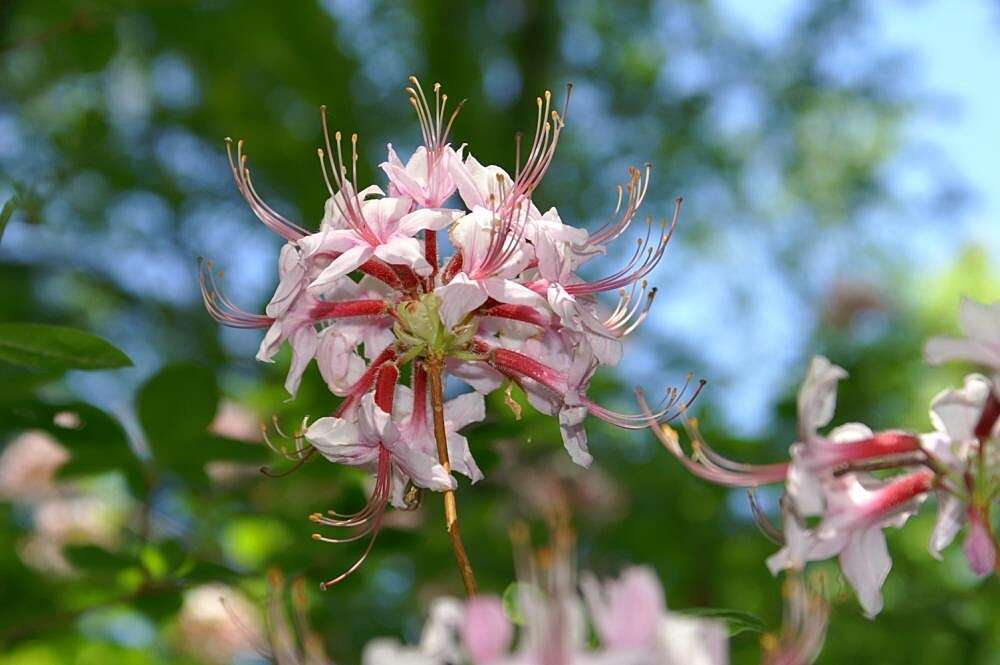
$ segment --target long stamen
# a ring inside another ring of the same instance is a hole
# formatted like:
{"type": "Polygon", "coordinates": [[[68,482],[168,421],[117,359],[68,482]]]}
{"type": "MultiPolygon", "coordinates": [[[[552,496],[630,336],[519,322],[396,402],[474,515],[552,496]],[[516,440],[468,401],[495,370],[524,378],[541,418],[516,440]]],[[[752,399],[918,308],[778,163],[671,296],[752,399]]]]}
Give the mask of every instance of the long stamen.
{"type": "Polygon", "coordinates": [[[206,309],[212,318],[226,326],[237,328],[267,328],[275,321],[272,317],[250,313],[236,305],[220,290],[212,270],[213,266],[212,262],[199,257],[199,278],[200,288],[206,309]]]}
{"type": "Polygon", "coordinates": [[[617,238],[628,229],[644,200],[650,183],[652,164],[646,163],[644,173],[633,167],[629,168],[630,181],[624,188],[620,185],[616,188],[617,194],[617,201],[611,220],[600,229],[589,236],[588,245],[603,245],[617,238]],[[623,193],[628,192],[628,198],[624,209],[622,211],[623,193]]]}
{"type": "Polygon", "coordinates": [[[763,535],[776,545],[781,546],[785,545],[785,539],[782,531],[771,522],[760,505],[757,496],[756,488],[751,487],[746,490],[748,501],[754,521],[763,535]]]}
{"type": "Polygon", "coordinates": [[[695,388],[688,395],[688,389],[692,378],[690,374],[685,383],[680,389],[670,387],[661,403],[655,410],[643,409],[641,413],[631,414],[613,411],[591,401],[587,401],[588,411],[593,415],[621,428],[637,430],[649,427],[650,420],[661,424],[671,421],[686,412],[697,398],[706,384],[705,380],[699,380],[695,388]]]}
{"type": "Polygon", "coordinates": [[[335,206],[348,225],[366,241],[372,244],[379,244],[380,240],[366,221],[356,194],[358,190],[356,173],[357,155],[357,134],[352,134],[351,141],[352,145],[351,166],[352,179],[348,179],[348,173],[343,155],[342,136],[340,131],[334,132],[334,141],[331,143],[327,117],[327,108],[324,104],[321,108],[321,121],[326,151],[319,149],[318,154],[326,182],[335,206]],[[333,192],[335,184],[337,192],[333,192]],[[326,167],[329,160],[329,169],[326,167]]]}
{"type": "Polygon", "coordinates": [[[647,229],[647,234],[644,240],[639,241],[636,253],[624,268],[612,275],[595,281],[569,285],[565,287],[567,292],[575,295],[607,291],[621,288],[633,283],[649,274],[661,260],[668,244],[676,228],[681,208],[682,199],[678,198],[675,202],[675,209],[670,224],[661,224],[661,232],[655,246],[650,242],[651,222],[647,229]],[[645,258],[639,262],[639,257],[644,254],[645,258]]]}
{"type": "Polygon", "coordinates": [[[250,177],[250,172],[246,165],[247,157],[243,151],[244,142],[240,139],[237,143],[235,158],[233,154],[232,139],[226,137],[226,146],[227,156],[232,174],[238,190],[247,202],[255,216],[269,228],[282,237],[289,241],[296,241],[308,235],[308,231],[279,214],[262,199],[253,187],[250,177]]]}
{"type": "Polygon", "coordinates": [[[313,533],[313,539],[323,542],[337,543],[352,542],[369,535],[371,537],[365,549],[358,559],[346,570],[338,576],[320,584],[320,588],[324,590],[345,580],[362,566],[372,550],[380,531],[391,491],[392,464],[388,450],[380,446],[377,466],[375,487],[371,498],[365,508],[356,515],[356,519],[340,520],[330,520],[318,514],[310,515],[311,520],[317,523],[330,526],[354,526],[358,523],[365,525],[360,533],[341,539],[329,538],[317,533],[313,533]]]}
{"type": "MultiPolygon", "coordinates": [[[[766,465],[746,465],[738,469],[731,469],[718,465],[706,465],[688,457],[681,448],[678,435],[674,429],[658,421],[650,409],[641,390],[637,390],[636,394],[642,411],[647,415],[649,427],[664,447],[682,463],[692,474],[715,483],[736,487],[754,487],[764,484],[774,483],[783,481],[787,474],[788,464],[766,465]]],[[[685,419],[686,427],[692,424],[685,419]]]]}
{"type": "Polygon", "coordinates": [[[409,80],[412,86],[405,88],[411,103],[417,114],[424,143],[428,153],[429,165],[433,165],[440,155],[444,147],[447,143],[449,134],[455,120],[465,103],[465,100],[460,101],[445,123],[448,95],[442,93],[440,83],[435,83],[433,87],[435,99],[434,109],[432,110],[419,80],[414,76],[410,76],[409,80]]]}

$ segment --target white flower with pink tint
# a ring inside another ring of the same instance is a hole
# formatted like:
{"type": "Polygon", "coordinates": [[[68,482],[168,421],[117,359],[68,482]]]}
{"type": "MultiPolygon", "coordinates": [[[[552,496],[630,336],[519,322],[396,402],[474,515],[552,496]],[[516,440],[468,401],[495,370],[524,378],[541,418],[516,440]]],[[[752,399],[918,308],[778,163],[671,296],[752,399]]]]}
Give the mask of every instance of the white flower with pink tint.
{"type": "Polygon", "coordinates": [[[965,297],[960,306],[959,321],[965,337],[951,337],[941,336],[930,339],[925,346],[924,353],[926,360],[933,365],[959,360],[975,363],[988,368],[1000,376],[1000,301],[989,304],[980,303],[965,297]]]}
{"type": "Polygon", "coordinates": [[[882,530],[888,526],[902,527],[933,487],[934,474],[926,469],[895,477],[887,481],[867,480],[864,485],[855,474],[844,474],[825,486],[825,511],[819,524],[814,529],[805,529],[794,514],[785,515],[785,546],[768,560],[768,566],[774,574],[785,569],[799,570],[808,562],[839,556],[841,569],[856,593],[864,611],[871,618],[882,610],[881,587],[889,573],[892,564],[882,530]]]}

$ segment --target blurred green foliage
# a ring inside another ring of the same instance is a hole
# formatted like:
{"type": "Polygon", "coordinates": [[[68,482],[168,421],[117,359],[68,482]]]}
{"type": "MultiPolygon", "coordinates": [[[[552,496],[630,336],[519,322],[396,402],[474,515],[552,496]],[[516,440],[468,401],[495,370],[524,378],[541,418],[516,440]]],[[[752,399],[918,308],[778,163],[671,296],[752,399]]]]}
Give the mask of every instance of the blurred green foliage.
{"type": "MultiPolygon", "coordinates": [[[[455,131],[483,161],[510,164],[514,133],[531,122],[534,94],[572,79],[577,91],[559,161],[538,197],[558,204],[566,219],[597,223],[626,164],[654,161],[658,167],[649,207],[656,211],[682,191],[692,204],[677,249],[714,257],[722,232],[744,228],[767,245],[778,271],[805,304],[801,324],[810,345],[850,370],[837,420],[925,429],[927,399],[961,375],[954,369],[926,369],[919,348],[928,334],[953,330],[958,293],[996,298],[1000,285],[986,258],[972,251],[947,275],[917,274],[865,237],[863,211],[892,201],[878,174],[899,146],[898,125],[913,103],[896,83],[897,61],[874,58],[846,82],[827,74],[823,57],[864,22],[864,2],[804,2],[790,37],[766,50],[726,22],[709,2],[306,2],[55,0],[0,5],[0,194],[17,198],[0,212],[0,321],[57,323],[100,333],[123,347],[138,367],[90,375],[0,365],[0,444],[9,450],[28,433],[46,433],[71,453],[44,496],[6,496],[0,506],[0,650],[7,663],[217,663],[243,635],[224,613],[197,617],[190,592],[206,584],[227,584],[262,606],[269,567],[310,580],[311,621],[337,662],[357,662],[360,647],[373,635],[415,636],[430,598],[460,591],[438,501],[429,496],[415,513],[395,513],[365,566],[349,581],[321,594],[316,585],[351,565],[361,546],[314,543],[308,513],[364,505],[366,477],[315,459],[288,476],[266,477],[260,464],[278,475],[292,466],[263,446],[255,423],[275,417],[285,430],[334,406],[317,372],[310,370],[295,402],[286,402],[280,378],[287,358],[270,368],[253,364],[254,333],[221,333],[199,306],[194,256],[210,252],[233,272],[237,299],[266,300],[279,244],[255,227],[228,181],[221,138],[247,137],[257,182],[272,204],[309,227],[319,219],[324,193],[315,165],[319,104],[329,104],[336,126],[362,133],[366,179],[382,156],[382,140],[412,147],[418,134],[400,89],[411,72],[445,83],[452,96],[471,98],[455,131]],[[838,293],[811,277],[810,252],[839,238],[861,239],[848,252],[870,258],[874,276],[838,293]],[[715,93],[737,86],[751,88],[756,122],[735,130],[720,119],[715,93]],[[97,514],[118,527],[110,537],[85,524],[97,514]],[[703,83],[683,82],[701,70],[703,83]]],[[[487,479],[458,493],[462,528],[483,588],[501,594],[514,576],[507,533],[514,520],[529,519],[542,539],[539,512],[548,501],[566,500],[574,511],[580,567],[607,574],[630,562],[656,566],[673,608],[728,608],[780,624],[781,592],[762,564],[774,547],[754,529],[742,496],[692,479],[643,433],[627,434],[593,422],[594,470],[574,469],[559,449],[556,424],[527,408],[521,421],[494,395],[487,420],[469,436],[487,479]]],[[[938,564],[925,553],[932,515],[889,537],[894,559],[883,616],[869,623],[831,569],[836,606],[823,663],[857,658],[884,663],[1000,662],[1000,619],[995,578],[977,584],[954,549],[938,564]]],[[[778,459],[793,435],[795,374],[783,381],[787,395],[759,437],[736,437],[710,409],[700,417],[705,434],[725,453],[753,461],[778,459]]],[[[652,334],[634,342],[655,365],[653,373],[706,366],[700,346],[652,334]]],[[[597,399],[629,406],[629,387],[608,374],[593,386],[597,399]]],[[[718,314],[721,328],[758,294],[754,283],[732,283],[734,311],[718,314]]],[[[758,660],[757,636],[748,631],[733,638],[735,663],[758,660]]],[[[756,372],[768,358],[746,358],[745,373],[756,372]]],[[[701,402],[713,406],[711,385],[701,402]]]]}

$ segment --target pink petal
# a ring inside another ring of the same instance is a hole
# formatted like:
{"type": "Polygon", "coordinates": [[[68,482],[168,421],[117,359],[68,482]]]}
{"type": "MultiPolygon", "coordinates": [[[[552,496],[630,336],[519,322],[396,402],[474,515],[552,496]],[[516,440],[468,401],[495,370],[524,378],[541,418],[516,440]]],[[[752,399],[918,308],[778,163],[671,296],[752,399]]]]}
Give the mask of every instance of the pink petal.
{"type": "Polygon", "coordinates": [[[987,523],[987,518],[974,508],[969,510],[969,531],[964,544],[963,549],[969,564],[974,573],[981,577],[988,575],[995,569],[997,560],[997,548],[995,540],[987,523]]]}
{"type": "Polygon", "coordinates": [[[464,619],[461,628],[461,636],[463,644],[471,657],[474,665],[486,665],[497,660],[507,652],[513,639],[513,627],[504,613],[501,600],[493,596],[478,596],[466,602],[464,619]]]}

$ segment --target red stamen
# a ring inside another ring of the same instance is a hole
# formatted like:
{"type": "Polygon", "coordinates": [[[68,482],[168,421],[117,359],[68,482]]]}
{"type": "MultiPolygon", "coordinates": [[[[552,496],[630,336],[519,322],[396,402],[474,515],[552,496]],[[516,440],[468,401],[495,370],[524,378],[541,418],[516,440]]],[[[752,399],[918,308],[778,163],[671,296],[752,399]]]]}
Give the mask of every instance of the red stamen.
{"type": "Polygon", "coordinates": [[[922,470],[901,477],[872,492],[871,500],[864,512],[869,517],[881,516],[891,513],[932,488],[935,475],[932,471],[922,470]]]}
{"type": "Polygon", "coordinates": [[[391,413],[393,409],[395,391],[399,375],[399,371],[395,363],[388,363],[383,365],[379,372],[374,396],[375,404],[386,413],[391,413]]]}
{"type": "Polygon", "coordinates": [[[427,406],[427,375],[426,370],[421,363],[415,363],[414,368],[412,386],[413,404],[410,419],[410,425],[417,427],[423,426],[426,422],[427,406]]]}
{"type": "Polygon", "coordinates": [[[397,354],[390,346],[373,360],[368,368],[350,390],[347,395],[335,411],[333,415],[337,417],[343,417],[357,402],[361,397],[371,389],[376,380],[379,371],[382,365],[396,358],[397,354]]]}
{"type": "Polygon", "coordinates": [[[548,320],[535,309],[527,305],[510,304],[504,303],[485,307],[477,313],[479,316],[503,318],[525,322],[543,328],[553,327],[556,323],[556,319],[550,316],[548,320]]]}
{"type": "Polygon", "coordinates": [[[526,355],[503,348],[494,348],[490,354],[490,364],[500,372],[512,378],[529,378],[534,380],[548,388],[561,393],[565,388],[566,379],[564,375],[556,370],[526,355]]]}
{"type": "Polygon", "coordinates": [[[991,391],[984,405],[983,411],[974,431],[975,435],[981,442],[985,442],[989,438],[994,427],[998,419],[1000,419],[1000,403],[994,390],[991,391]]]}
{"type": "Polygon", "coordinates": [[[363,300],[332,302],[322,301],[313,306],[309,313],[310,318],[315,321],[319,321],[328,319],[384,315],[387,311],[387,305],[383,300],[363,300]]]}

